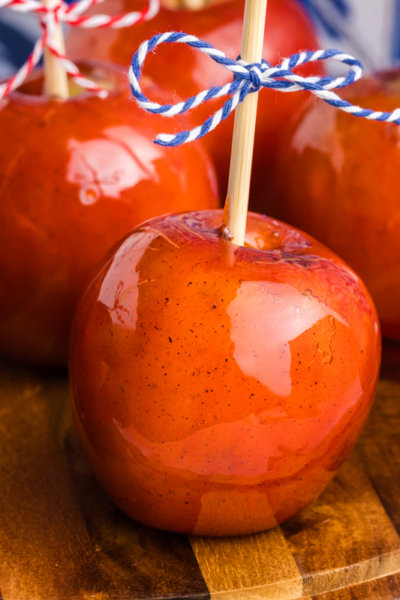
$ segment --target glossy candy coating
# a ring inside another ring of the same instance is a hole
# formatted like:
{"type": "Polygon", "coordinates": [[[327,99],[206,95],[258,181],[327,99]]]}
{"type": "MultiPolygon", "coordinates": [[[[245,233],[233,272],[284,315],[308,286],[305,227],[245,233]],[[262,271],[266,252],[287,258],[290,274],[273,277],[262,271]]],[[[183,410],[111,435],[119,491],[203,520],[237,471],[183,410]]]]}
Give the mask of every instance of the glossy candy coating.
{"type": "MultiPolygon", "coordinates": [[[[216,207],[218,203],[214,173],[209,159],[199,144],[170,151],[153,144],[153,140],[161,125],[162,117],[147,116],[130,99],[125,73],[118,67],[111,69],[98,66],[92,70],[101,79],[111,79],[118,88],[105,101],[86,93],[61,103],[40,97],[41,80],[37,80],[24,87],[25,93],[13,93],[0,105],[0,354],[37,364],[65,366],[67,362],[70,325],[76,307],[104,255],[115,242],[145,219],[168,212],[216,207]]],[[[163,126],[176,127],[176,122],[168,123],[163,126]]]]}
{"type": "MultiPolygon", "coordinates": [[[[380,318],[383,335],[400,340],[400,208],[398,186],[398,175],[400,168],[400,130],[396,124],[386,124],[354,118],[317,99],[293,125],[282,144],[276,179],[277,200],[275,213],[280,218],[306,231],[340,255],[361,277],[372,295],[380,318]]],[[[340,94],[354,104],[380,111],[392,111],[400,106],[400,72],[391,72],[361,81],[340,94]]]]}
{"type": "MultiPolygon", "coordinates": [[[[244,0],[234,0],[195,11],[173,11],[162,8],[154,19],[130,29],[112,30],[108,29],[88,30],[73,28],[67,41],[69,56],[78,58],[97,57],[128,65],[140,43],[157,33],[173,30],[187,32],[207,41],[234,59],[240,54],[244,7],[244,0]]],[[[269,90],[260,92],[259,100],[250,203],[251,210],[268,213],[268,199],[266,193],[269,189],[277,144],[290,115],[298,110],[308,97],[305,93],[285,94],[269,90]]],[[[192,50],[179,44],[164,45],[157,50],[156,56],[147,56],[144,72],[152,77],[165,90],[170,92],[169,101],[178,101],[176,94],[185,99],[215,85],[223,85],[232,79],[230,73],[200,52],[192,50]]],[[[263,57],[272,63],[301,50],[319,48],[311,23],[302,7],[296,0],[269,0],[263,52],[263,57]]],[[[216,167],[222,197],[226,196],[233,128],[233,116],[203,139],[216,167]]],[[[96,11],[118,14],[137,8],[137,4],[131,0],[109,0],[96,7],[96,11]]],[[[193,127],[202,123],[220,107],[222,101],[214,100],[189,113],[193,127]]],[[[295,71],[307,75],[321,72],[321,67],[317,63],[300,68],[295,71]]]]}
{"type": "Polygon", "coordinates": [[[236,535],[260,531],[276,525],[301,511],[323,490],[352,449],[366,420],[376,389],[380,358],[380,336],[376,312],[363,284],[351,270],[329,250],[302,233],[276,221],[250,213],[247,232],[248,247],[238,247],[217,235],[222,211],[205,211],[150,220],[127,237],[110,252],[107,262],[87,292],[75,318],[72,337],[70,371],[74,414],[82,444],[96,475],[116,504],[132,517],[153,527],[190,534],[213,535],[236,535]]]}

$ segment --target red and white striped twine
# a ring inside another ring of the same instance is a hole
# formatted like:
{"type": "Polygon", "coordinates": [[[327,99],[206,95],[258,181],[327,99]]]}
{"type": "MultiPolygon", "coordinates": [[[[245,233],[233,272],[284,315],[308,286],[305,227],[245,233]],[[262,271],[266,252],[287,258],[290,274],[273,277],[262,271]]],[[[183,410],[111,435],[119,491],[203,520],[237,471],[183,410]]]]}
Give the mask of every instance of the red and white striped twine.
{"type": "Polygon", "coordinates": [[[133,26],[141,22],[151,20],[159,12],[159,0],[149,0],[146,8],[139,12],[133,12],[112,17],[107,15],[81,16],[89,8],[105,0],[79,0],[69,6],[64,0],[55,0],[52,5],[46,5],[40,0],[0,0],[0,9],[6,7],[22,13],[33,12],[37,14],[40,20],[43,31],[42,37],[37,41],[31,54],[26,62],[10,80],[0,85],[0,100],[12,91],[19,87],[25,80],[40,60],[46,47],[55,55],[65,70],[75,81],[80,86],[90,90],[102,97],[107,96],[108,92],[81,74],[77,66],[67,58],[65,54],[61,53],[54,42],[54,36],[55,26],[59,23],[65,23],[71,26],[78,26],[86,28],[97,28],[102,27],[121,28],[133,26]]]}

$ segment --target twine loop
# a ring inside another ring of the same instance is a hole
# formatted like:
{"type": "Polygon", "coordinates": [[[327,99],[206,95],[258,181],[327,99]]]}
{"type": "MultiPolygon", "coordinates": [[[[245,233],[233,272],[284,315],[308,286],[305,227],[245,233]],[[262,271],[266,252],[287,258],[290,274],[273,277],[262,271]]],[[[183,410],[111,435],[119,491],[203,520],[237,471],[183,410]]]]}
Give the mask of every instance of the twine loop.
{"type": "Polygon", "coordinates": [[[23,83],[40,60],[46,47],[56,57],[70,77],[72,77],[79,86],[90,90],[101,97],[106,97],[108,92],[81,74],[78,67],[61,52],[54,40],[56,26],[60,23],[87,28],[111,27],[115,29],[133,26],[141,22],[150,20],[159,12],[159,0],[149,0],[146,8],[139,12],[138,11],[120,15],[114,17],[102,14],[90,16],[83,16],[83,13],[96,4],[99,4],[105,0],[79,0],[70,5],[64,0],[56,0],[51,4],[46,4],[41,0],[0,0],[0,9],[6,7],[18,12],[25,13],[31,12],[36,14],[40,21],[43,32],[41,38],[37,41],[31,54],[19,71],[5,83],[0,84],[0,100],[23,83]]]}
{"type": "Polygon", "coordinates": [[[221,51],[194,36],[177,32],[168,32],[163,34],[159,34],[142,43],[133,57],[129,73],[129,78],[132,94],[141,108],[151,113],[169,117],[184,113],[214,98],[228,97],[223,106],[211,116],[201,125],[189,131],[182,131],[176,134],[159,134],[154,141],[160,145],[173,147],[199,139],[214,129],[234,111],[239,103],[243,101],[248,94],[259,92],[263,87],[286,93],[306,90],[333,106],[355,116],[377,121],[400,123],[400,109],[390,112],[375,111],[355,106],[339,97],[333,90],[346,87],[363,77],[363,66],[356,58],[339,50],[321,50],[301,52],[283,60],[281,64],[272,67],[264,60],[258,64],[249,64],[239,58],[235,60],[229,58],[221,51]],[[163,43],[178,43],[185,44],[205,54],[232,73],[233,79],[230,83],[205,90],[183,102],[172,105],[161,105],[149,100],[142,92],[139,81],[147,54],[163,43]],[[342,63],[349,68],[347,75],[339,77],[323,76],[304,77],[295,73],[294,69],[300,65],[328,59],[342,63]]]}

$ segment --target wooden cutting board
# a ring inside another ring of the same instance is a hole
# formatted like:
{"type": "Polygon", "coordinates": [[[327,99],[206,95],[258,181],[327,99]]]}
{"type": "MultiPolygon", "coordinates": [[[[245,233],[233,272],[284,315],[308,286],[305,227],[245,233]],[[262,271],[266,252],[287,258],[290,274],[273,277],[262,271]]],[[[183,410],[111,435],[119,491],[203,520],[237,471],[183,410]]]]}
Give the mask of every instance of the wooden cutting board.
{"type": "Polygon", "coordinates": [[[395,379],[400,376],[396,355],[400,350],[395,347],[387,354],[386,365],[371,416],[357,448],[321,497],[301,515],[278,528],[253,536],[224,539],[195,538],[152,530],[130,520],[113,505],[97,483],[81,452],[72,425],[68,401],[68,382],[65,374],[49,374],[0,362],[0,600],[67,600],[84,599],[107,600],[198,599],[240,600],[313,598],[317,600],[400,600],[400,547],[400,384],[395,379]]]}

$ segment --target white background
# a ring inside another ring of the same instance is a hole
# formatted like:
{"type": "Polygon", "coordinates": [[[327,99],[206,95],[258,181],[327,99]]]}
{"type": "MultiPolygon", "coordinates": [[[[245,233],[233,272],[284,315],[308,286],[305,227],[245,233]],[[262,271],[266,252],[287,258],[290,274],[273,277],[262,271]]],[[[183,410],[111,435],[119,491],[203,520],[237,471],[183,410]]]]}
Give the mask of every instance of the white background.
{"type": "MultiPolygon", "coordinates": [[[[352,17],[348,20],[339,19],[338,25],[343,33],[343,37],[340,41],[331,39],[323,34],[323,43],[325,47],[334,47],[338,46],[352,53],[363,62],[366,68],[377,70],[381,68],[386,68],[394,63],[396,59],[393,54],[394,39],[396,31],[395,16],[396,0],[347,0],[352,12],[352,17]]],[[[328,6],[327,0],[314,0],[315,4],[319,6],[331,19],[335,18],[335,14],[328,6]]]]}

